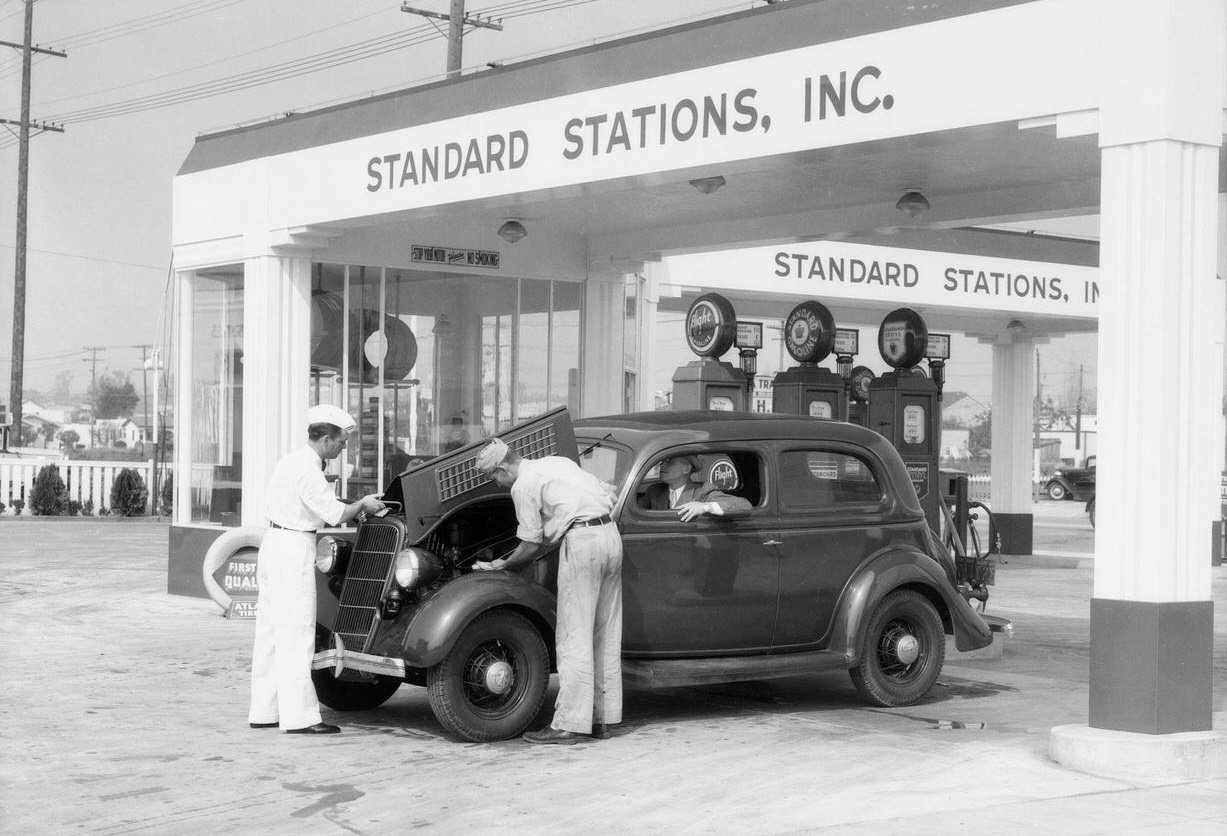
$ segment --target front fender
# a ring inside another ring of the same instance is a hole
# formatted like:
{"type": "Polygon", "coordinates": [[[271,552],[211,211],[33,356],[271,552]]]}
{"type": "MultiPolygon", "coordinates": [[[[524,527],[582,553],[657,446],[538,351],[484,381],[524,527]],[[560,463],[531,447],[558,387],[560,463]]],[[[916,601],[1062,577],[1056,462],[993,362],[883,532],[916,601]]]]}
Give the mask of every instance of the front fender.
{"type": "Polygon", "coordinates": [[[490,572],[474,571],[446,584],[419,606],[413,615],[402,642],[402,655],[407,665],[422,668],[433,667],[445,658],[466,626],[481,613],[500,607],[512,608],[525,613],[532,620],[545,625],[552,632],[556,622],[556,597],[547,589],[516,573],[503,571],[490,572]]]}
{"type": "Polygon", "coordinates": [[[950,583],[940,565],[927,558],[918,561],[915,553],[896,551],[879,555],[860,569],[842,595],[829,649],[843,652],[849,667],[860,663],[860,641],[864,626],[879,601],[893,590],[906,587],[920,590],[937,607],[948,630],[952,629],[958,651],[967,651],[986,646],[992,642],[991,629],[950,583]]]}

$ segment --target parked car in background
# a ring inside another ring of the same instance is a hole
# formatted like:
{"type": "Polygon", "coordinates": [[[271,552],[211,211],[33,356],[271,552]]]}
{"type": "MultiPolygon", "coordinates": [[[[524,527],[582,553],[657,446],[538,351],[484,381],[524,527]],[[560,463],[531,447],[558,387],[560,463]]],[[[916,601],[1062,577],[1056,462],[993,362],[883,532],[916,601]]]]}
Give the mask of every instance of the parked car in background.
{"type": "MultiPolygon", "coordinates": [[[[614,517],[624,542],[624,679],[644,687],[675,687],[793,676],[820,670],[846,669],[863,699],[876,706],[907,706],[925,698],[942,670],[948,633],[960,651],[985,647],[1009,622],[976,612],[969,600],[985,601],[993,563],[965,566],[954,559],[930,530],[900,454],[879,434],[853,424],[796,416],[717,412],[652,412],[575,421],[563,408],[498,434],[524,457],[565,455],[617,489],[614,517]],[[661,462],[678,455],[696,456],[702,464],[700,479],[751,504],[750,512],[681,521],[675,511],[647,508],[646,492],[661,480],[661,462]]],[[[553,666],[557,553],[551,552],[520,571],[473,572],[472,562],[502,557],[516,547],[516,519],[509,493],[473,468],[480,441],[406,470],[384,492],[398,511],[360,523],[353,545],[332,537],[320,541],[319,623],[313,676],[321,702],[337,710],[367,710],[384,702],[405,682],[424,687],[439,724],[463,740],[486,741],[518,736],[538,714],[553,666]]]]}
{"type": "Polygon", "coordinates": [[[1045,491],[1050,499],[1057,500],[1087,501],[1095,489],[1096,469],[1096,456],[1092,455],[1086,458],[1085,464],[1082,468],[1068,467],[1058,468],[1045,486],[1045,491]]]}

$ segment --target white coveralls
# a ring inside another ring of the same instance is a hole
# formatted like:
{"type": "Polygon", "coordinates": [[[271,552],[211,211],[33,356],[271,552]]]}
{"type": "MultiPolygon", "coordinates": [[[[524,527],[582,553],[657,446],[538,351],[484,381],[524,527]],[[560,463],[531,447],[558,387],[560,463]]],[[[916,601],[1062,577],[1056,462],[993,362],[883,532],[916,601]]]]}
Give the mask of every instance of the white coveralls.
{"type": "Polygon", "coordinates": [[[321,722],[319,705],[310,674],[315,645],[316,592],[315,587],[315,530],[325,525],[338,525],[345,508],[324,477],[321,457],[308,445],[286,455],[276,464],[266,492],[266,519],[284,528],[269,527],[259,548],[257,573],[258,599],[252,659],[250,723],[279,723],[283,730],[309,727],[321,722]]]}
{"type": "Polygon", "coordinates": [[[552,728],[589,735],[593,723],[617,724],[622,721],[621,643],[622,637],[621,538],[614,524],[581,525],[576,523],[609,515],[614,498],[611,488],[567,458],[552,456],[520,462],[518,476],[511,490],[518,521],[517,537],[530,543],[556,542],[561,538],[558,574],[558,606],[556,634],[559,680],[559,689],[552,728]]]}

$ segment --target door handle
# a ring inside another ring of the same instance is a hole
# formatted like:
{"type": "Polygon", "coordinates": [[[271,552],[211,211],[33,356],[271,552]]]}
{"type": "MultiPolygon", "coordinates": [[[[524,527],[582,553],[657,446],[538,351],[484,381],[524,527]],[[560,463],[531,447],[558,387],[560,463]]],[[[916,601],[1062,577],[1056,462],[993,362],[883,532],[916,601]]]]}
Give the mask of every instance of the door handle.
{"type": "Polygon", "coordinates": [[[776,540],[768,540],[763,542],[763,546],[775,546],[782,545],[782,541],[776,540]]]}

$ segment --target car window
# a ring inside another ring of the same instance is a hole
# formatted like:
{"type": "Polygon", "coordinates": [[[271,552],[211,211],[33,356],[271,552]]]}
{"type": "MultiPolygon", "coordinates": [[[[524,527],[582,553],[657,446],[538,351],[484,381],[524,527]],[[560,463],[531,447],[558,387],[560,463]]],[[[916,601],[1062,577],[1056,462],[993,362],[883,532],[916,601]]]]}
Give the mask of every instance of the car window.
{"type": "Polygon", "coordinates": [[[793,450],[783,452],[780,457],[780,496],[783,507],[788,510],[819,510],[827,508],[880,502],[883,497],[883,491],[870,466],[863,460],[848,453],[825,450],[793,450]]]}
{"type": "Polygon", "coordinates": [[[660,464],[671,455],[685,453],[694,455],[700,460],[700,468],[691,478],[696,485],[703,485],[729,495],[744,498],[754,507],[762,506],[764,499],[762,458],[757,453],[749,451],[707,449],[700,450],[674,450],[653,460],[636,487],[636,503],[642,510],[648,507],[647,493],[653,485],[663,484],[660,464]]]}
{"type": "Polygon", "coordinates": [[[576,438],[577,446],[581,452],[579,463],[584,470],[601,480],[615,486],[621,484],[631,464],[632,457],[629,451],[619,446],[612,445],[607,441],[600,443],[595,439],[576,438]]]}

